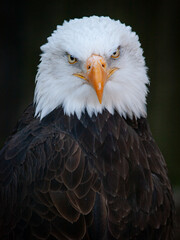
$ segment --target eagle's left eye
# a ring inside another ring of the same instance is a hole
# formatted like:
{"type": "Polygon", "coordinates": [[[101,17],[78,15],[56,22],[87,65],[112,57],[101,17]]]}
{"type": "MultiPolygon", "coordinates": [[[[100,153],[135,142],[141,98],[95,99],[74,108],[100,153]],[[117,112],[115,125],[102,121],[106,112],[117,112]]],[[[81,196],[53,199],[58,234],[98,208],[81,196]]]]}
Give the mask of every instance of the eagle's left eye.
{"type": "Polygon", "coordinates": [[[120,49],[119,48],[115,51],[114,51],[112,55],[110,56],[115,59],[119,57],[120,55],[120,49]]]}
{"type": "Polygon", "coordinates": [[[70,64],[73,64],[77,62],[77,59],[71,55],[69,53],[68,55],[68,60],[70,64]]]}

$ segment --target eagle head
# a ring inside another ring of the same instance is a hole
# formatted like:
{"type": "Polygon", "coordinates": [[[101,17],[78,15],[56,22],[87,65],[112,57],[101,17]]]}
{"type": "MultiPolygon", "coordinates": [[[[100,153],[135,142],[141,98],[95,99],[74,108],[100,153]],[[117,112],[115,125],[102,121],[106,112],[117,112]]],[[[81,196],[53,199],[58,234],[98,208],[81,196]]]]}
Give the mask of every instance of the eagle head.
{"type": "Polygon", "coordinates": [[[89,115],[101,113],[105,108],[112,114],[116,111],[122,116],[134,117],[146,116],[146,105],[147,85],[149,82],[142,49],[140,45],[139,39],[135,32],[132,31],[130,27],[118,21],[113,20],[108,17],[101,17],[93,16],[91,17],[85,17],[64,22],[62,26],[57,26],[57,28],[49,38],[47,43],[41,47],[42,53],[37,75],[36,78],[36,84],[34,100],[36,110],[35,114],[41,119],[56,108],[62,106],[66,115],[76,114],[79,119],[82,113],[86,110],[89,115]]]}

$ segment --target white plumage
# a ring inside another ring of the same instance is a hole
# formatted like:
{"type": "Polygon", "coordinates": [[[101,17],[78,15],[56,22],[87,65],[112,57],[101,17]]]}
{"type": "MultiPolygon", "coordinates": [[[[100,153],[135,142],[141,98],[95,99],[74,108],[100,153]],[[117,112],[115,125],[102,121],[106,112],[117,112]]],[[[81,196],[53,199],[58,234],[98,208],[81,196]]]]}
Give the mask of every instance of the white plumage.
{"type": "Polygon", "coordinates": [[[119,21],[112,20],[108,17],[101,17],[94,16],[90,17],[85,17],[81,19],[76,19],[66,22],[61,26],[57,26],[57,30],[48,38],[48,42],[41,47],[42,52],[41,61],[36,79],[36,85],[34,101],[36,106],[36,116],[39,116],[41,119],[56,108],[62,105],[66,115],[76,114],[80,118],[81,114],[86,109],[89,115],[96,114],[106,108],[112,115],[115,109],[121,116],[127,117],[125,115],[138,117],[146,115],[146,105],[147,85],[149,82],[147,75],[143,53],[138,37],[135,32],[132,32],[131,27],[126,26],[119,21]],[[86,73],[86,64],[87,60],[93,53],[104,58],[107,65],[107,69],[118,68],[118,70],[111,75],[105,85],[103,94],[102,103],[99,102],[95,91],[89,83],[83,79],[73,75],[80,72],[86,73]],[[120,47],[120,56],[114,60],[111,56],[118,47],[120,47]],[[75,64],[69,64],[67,55],[69,54],[78,60],[75,64]]]}

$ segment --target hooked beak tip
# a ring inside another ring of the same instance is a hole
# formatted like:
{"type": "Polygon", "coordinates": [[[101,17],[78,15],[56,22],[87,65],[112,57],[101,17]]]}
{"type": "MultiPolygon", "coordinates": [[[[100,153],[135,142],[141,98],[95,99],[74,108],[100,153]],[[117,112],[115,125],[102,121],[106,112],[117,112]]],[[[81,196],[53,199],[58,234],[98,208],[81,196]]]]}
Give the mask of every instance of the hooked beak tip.
{"type": "Polygon", "coordinates": [[[115,67],[109,70],[106,69],[106,65],[107,65],[103,57],[96,55],[93,54],[92,56],[88,58],[87,63],[87,72],[86,74],[82,73],[77,73],[73,74],[73,75],[85,80],[93,87],[95,91],[100,104],[102,104],[102,102],[104,87],[107,81],[112,74],[120,68],[115,67]]]}

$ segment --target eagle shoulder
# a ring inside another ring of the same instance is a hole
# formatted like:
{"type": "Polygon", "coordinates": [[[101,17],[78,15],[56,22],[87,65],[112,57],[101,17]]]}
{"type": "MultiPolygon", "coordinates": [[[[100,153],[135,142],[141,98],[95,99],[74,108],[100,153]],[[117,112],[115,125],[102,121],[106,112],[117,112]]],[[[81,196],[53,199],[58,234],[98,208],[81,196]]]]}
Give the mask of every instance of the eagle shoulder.
{"type": "Polygon", "coordinates": [[[50,229],[53,229],[54,235],[62,236],[69,235],[76,236],[79,240],[85,233],[85,224],[92,219],[90,216],[86,217],[83,215],[87,215],[91,212],[95,199],[95,191],[91,189],[92,185],[97,190],[97,175],[91,172],[85,161],[85,156],[77,141],[67,133],[62,131],[52,123],[47,125],[34,118],[32,105],[24,113],[15,130],[0,152],[0,204],[1,208],[0,219],[0,236],[3,238],[5,234],[10,240],[14,233],[17,237],[20,231],[25,237],[27,229],[32,228],[32,235],[38,238],[50,235],[50,229]],[[74,222],[71,234],[69,233],[68,224],[71,226],[74,222]],[[59,224],[62,225],[66,224],[66,228],[59,229],[59,224]],[[45,231],[38,231],[39,227],[45,231]],[[77,227],[82,230],[76,231],[77,227]]]}

